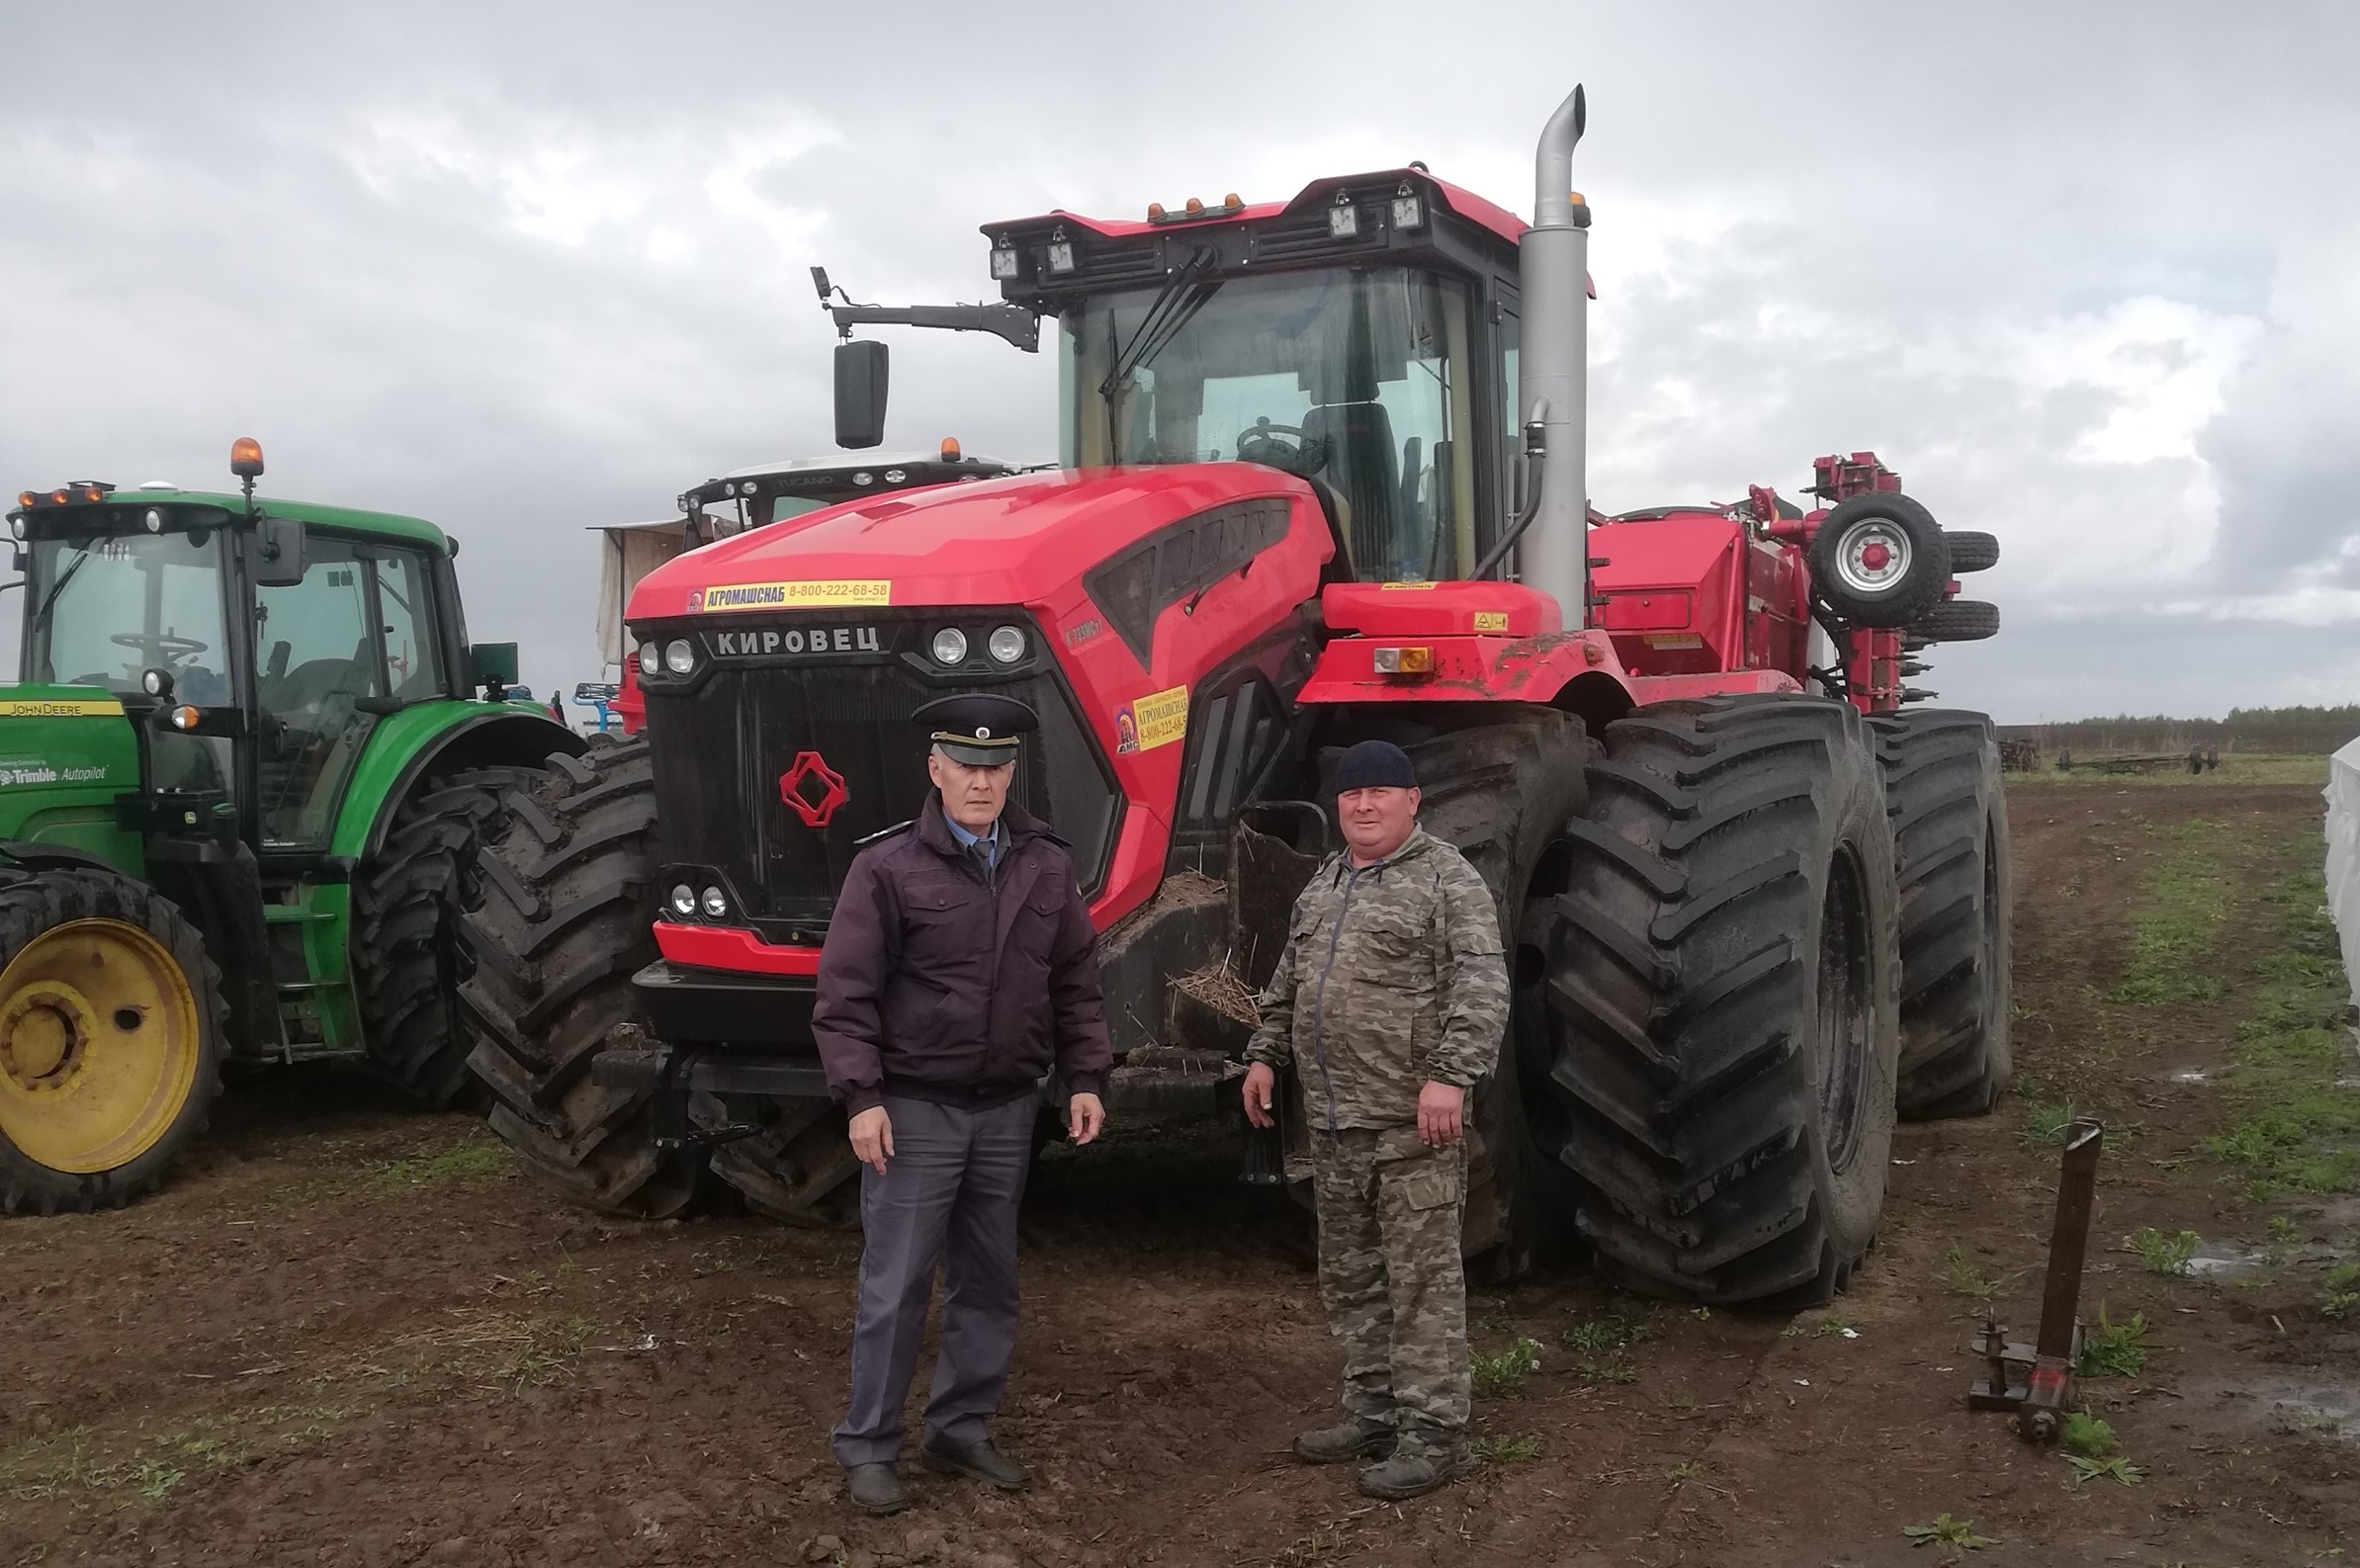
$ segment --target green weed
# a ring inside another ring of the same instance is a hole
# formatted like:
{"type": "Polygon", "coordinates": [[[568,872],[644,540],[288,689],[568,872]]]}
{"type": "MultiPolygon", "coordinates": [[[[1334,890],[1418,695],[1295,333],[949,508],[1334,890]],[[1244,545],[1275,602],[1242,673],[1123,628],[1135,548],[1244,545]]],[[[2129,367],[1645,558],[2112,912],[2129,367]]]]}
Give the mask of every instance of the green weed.
{"type": "Polygon", "coordinates": [[[2144,1342],[2146,1327],[2142,1313],[2136,1313],[2125,1323],[2113,1324],[2102,1302],[2096,1329],[2085,1329],[2082,1351],[2076,1369],[2079,1375],[2089,1377],[2136,1376],[2143,1369],[2146,1351],[2144,1342]]]}
{"type": "Polygon", "coordinates": [[[1901,1531],[1917,1547],[1933,1544],[1959,1547],[1970,1550],[1996,1544],[1994,1539],[1977,1533],[1971,1521],[1956,1518],[1947,1512],[1937,1516],[1931,1524],[1905,1525],[1901,1531]]]}
{"type": "Polygon", "coordinates": [[[2037,1101],[2028,1108],[2023,1140],[2030,1146],[2062,1145],[2067,1129],[2080,1113],[2071,1098],[2053,1101],[2037,1101]]]}
{"type": "Polygon", "coordinates": [[[376,1176],[381,1187],[401,1188],[462,1178],[497,1176],[506,1173],[513,1165],[513,1155],[505,1144],[474,1138],[435,1155],[390,1162],[381,1168],[376,1176]]]}
{"type": "Polygon", "coordinates": [[[1578,1365],[1579,1374],[1585,1381],[1595,1384],[1624,1385],[1636,1382],[1640,1374],[1635,1364],[1623,1358],[1584,1359],[1578,1365]]]}
{"type": "Polygon", "coordinates": [[[1839,1314],[1830,1311],[1822,1318],[1817,1331],[1819,1337],[1859,1338],[1857,1329],[1850,1321],[1839,1314]]]}
{"type": "Polygon", "coordinates": [[[1566,1347],[1577,1351],[1592,1352],[1621,1350],[1653,1338],[1653,1329],[1645,1321],[1617,1317],[1610,1317],[1583,1322],[1566,1331],[1562,1339],[1566,1347]]]}
{"type": "Polygon", "coordinates": [[[2122,981],[2103,996],[2107,1002],[2135,1005],[2159,1005],[2220,1001],[2228,991],[2223,979],[2202,973],[2200,967],[2235,901],[2234,888],[2220,863],[2228,841],[2222,825],[2199,821],[2163,829],[2173,845],[2147,879],[2141,902],[2131,915],[2131,956],[2122,981]]]}
{"type": "Polygon", "coordinates": [[[2077,1489],[2093,1479],[2110,1479],[2126,1486],[2137,1486],[2143,1481],[2144,1471],[2120,1456],[2103,1458],[2066,1454],[2065,1458],[2074,1471],[2072,1485],[2077,1489]]]}
{"type": "Polygon", "coordinates": [[[2062,1447],[2070,1453],[2096,1458],[2112,1453],[2120,1443],[2110,1424],[2085,1412],[2067,1413],[2061,1437],[2062,1447]]]}
{"type": "Polygon", "coordinates": [[[140,1463],[128,1478],[131,1486],[149,1502],[162,1502],[183,1477],[185,1473],[181,1468],[168,1467],[152,1461],[140,1463]]]}
{"type": "Polygon", "coordinates": [[[2347,1261],[2328,1269],[2322,1277],[2319,1304],[2320,1315],[2332,1319],[2341,1319],[2360,1311],[2360,1262],[2347,1261]]]}
{"type": "Polygon", "coordinates": [[[1984,1272],[1967,1254],[1963,1246],[1953,1245],[1945,1254],[1942,1282],[1951,1291],[1987,1303],[1995,1300],[2004,1288],[2004,1281],[1984,1272]]]}
{"type": "Polygon", "coordinates": [[[1474,1439],[1470,1446],[1475,1457],[1490,1463],[1522,1463],[1539,1459],[1543,1451],[1541,1440],[1532,1435],[1491,1436],[1474,1439]]]}
{"type": "Polygon", "coordinates": [[[2188,1274],[2191,1261],[2201,1244],[2201,1236],[2185,1228],[2172,1236],[2166,1236],[2151,1226],[2141,1226],[2125,1241],[2139,1256],[2142,1272],[2175,1277],[2188,1274]]]}
{"type": "Polygon", "coordinates": [[[1538,1343],[1529,1338],[1519,1338],[1498,1353],[1470,1352],[1473,1392],[1477,1398],[1494,1399],[1514,1397],[1520,1393],[1527,1379],[1540,1369],[1538,1343]]]}

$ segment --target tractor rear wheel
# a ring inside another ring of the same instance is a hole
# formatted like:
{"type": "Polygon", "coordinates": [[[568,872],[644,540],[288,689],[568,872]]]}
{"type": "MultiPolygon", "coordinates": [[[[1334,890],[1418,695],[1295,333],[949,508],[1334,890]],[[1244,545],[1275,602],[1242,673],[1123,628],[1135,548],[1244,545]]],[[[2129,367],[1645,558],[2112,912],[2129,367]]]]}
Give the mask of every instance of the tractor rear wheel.
{"type": "Polygon", "coordinates": [[[174,904],[146,885],[99,867],[0,865],[0,1213],[82,1211],[118,1206],[156,1187],[202,1133],[220,1089],[226,1003],[201,935],[174,904]]]}
{"type": "Polygon", "coordinates": [[[1449,733],[1408,747],[1422,788],[1420,827],[1458,847],[1492,891],[1517,1006],[1496,1069],[1474,1089],[1464,1249],[1478,1273],[1498,1283],[1521,1277],[1570,1238],[1576,1187],[1558,1156],[1563,1131],[1549,1118],[1547,1037],[1523,1003],[1541,970],[1538,953],[1523,944],[1528,901],[1561,892],[1567,821],[1580,816],[1586,800],[1584,766],[1597,749],[1577,719],[1553,712],[1530,712],[1505,722],[1449,733]]]}
{"type": "Polygon", "coordinates": [[[462,912],[478,900],[479,854],[503,824],[505,793],[540,779],[538,770],[497,766],[427,779],[399,805],[382,846],[357,872],[352,887],[351,971],[370,1068],[403,1093],[436,1110],[472,1098],[480,1109],[481,1089],[468,1071],[469,1040],[459,1021],[458,987],[471,962],[461,932],[462,912]]]}
{"type": "Polygon", "coordinates": [[[1902,981],[1897,1104],[1904,1117],[1931,1118],[1983,1114],[1994,1104],[2012,1075],[2009,1014],[2012,981],[2011,895],[2008,827],[1997,742],[1990,719],[1979,713],[1919,710],[1877,720],[1895,842],[1902,981]]]}
{"type": "Polygon", "coordinates": [[[1577,1219],[1604,1275],[1627,1289],[1715,1304],[1823,1302],[1844,1288],[1879,1227],[1893,1123],[1899,971],[1892,843],[1873,732],[1846,703],[1796,696],[1663,703],[1608,727],[1605,757],[1589,766],[1590,812],[1573,827],[1567,893],[1537,912],[1532,929],[1545,963],[1544,1008],[1555,1056],[1550,1089],[1564,1126],[1563,1157],[1586,1186],[1577,1219]]]}
{"type": "Polygon", "coordinates": [[[573,1199],[606,1212],[641,1218],[666,1218],[688,1212],[704,1194],[706,1159],[701,1149],[666,1150],[656,1146],[649,1092],[593,1084],[591,1061],[616,1030],[639,1019],[631,976],[656,957],[653,934],[660,857],[652,762],[645,739],[592,747],[583,757],[552,756],[547,780],[508,797],[510,820],[482,859],[482,902],[464,918],[475,967],[459,988],[473,1045],[468,1065],[495,1096],[488,1123],[534,1174],[573,1199]]]}

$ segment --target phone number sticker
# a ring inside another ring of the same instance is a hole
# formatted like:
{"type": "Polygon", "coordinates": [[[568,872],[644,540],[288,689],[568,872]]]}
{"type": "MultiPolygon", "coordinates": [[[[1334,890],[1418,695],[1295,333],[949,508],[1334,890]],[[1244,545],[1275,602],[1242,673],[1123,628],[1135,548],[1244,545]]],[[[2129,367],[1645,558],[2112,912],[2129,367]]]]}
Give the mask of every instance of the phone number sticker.
{"type": "Polygon", "coordinates": [[[733,584],[688,591],[687,613],[719,613],[776,609],[848,606],[882,606],[891,603],[891,581],[869,580],[808,580],[733,584]]]}

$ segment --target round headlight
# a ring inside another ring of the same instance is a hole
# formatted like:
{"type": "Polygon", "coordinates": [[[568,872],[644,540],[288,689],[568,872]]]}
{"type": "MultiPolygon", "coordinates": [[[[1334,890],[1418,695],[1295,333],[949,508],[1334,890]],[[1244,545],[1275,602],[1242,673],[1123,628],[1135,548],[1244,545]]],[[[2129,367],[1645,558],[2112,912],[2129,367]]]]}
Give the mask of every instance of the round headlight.
{"type": "Polygon", "coordinates": [[[152,697],[162,697],[168,689],[168,678],[161,669],[149,668],[142,672],[140,682],[143,692],[152,697]]]}
{"type": "Polygon", "coordinates": [[[1022,629],[1009,625],[996,628],[989,637],[987,647],[991,657],[1000,663],[1011,664],[1021,659],[1026,653],[1026,639],[1022,629]]]}
{"type": "Polygon", "coordinates": [[[10,530],[14,539],[21,541],[25,539],[26,533],[24,519],[20,516],[10,518],[10,530]]]}
{"type": "Polygon", "coordinates": [[[669,905],[672,913],[683,918],[693,917],[697,911],[697,901],[694,891],[686,883],[674,887],[669,894],[669,905]]]}
{"type": "Polygon", "coordinates": [[[968,651],[967,640],[963,632],[955,627],[947,627],[935,632],[931,642],[931,653],[936,662],[946,665],[955,665],[965,660],[968,651]]]}
{"type": "Polygon", "coordinates": [[[685,676],[693,670],[695,659],[694,648],[686,639],[675,639],[665,646],[663,654],[664,664],[667,670],[674,675],[685,676]]]}
{"type": "Polygon", "coordinates": [[[729,909],[728,901],[722,890],[717,887],[706,887],[701,896],[701,908],[708,917],[717,919],[727,915],[729,909]]]}
{"type": "Polygon", "coordinates": [[[643,675],[652,677],[657,674],[661,666],[661,653],[657,646],[652,643],[641,644],[638,653],[638,661],[640,670],[643,675]]]}
{"type": "Polygon", "coordinates": [[[151,533],[161,533],[164,521],[164,517],[160,509],[152,508],[145,511],[143,518],[143,526],[151,533]]]}

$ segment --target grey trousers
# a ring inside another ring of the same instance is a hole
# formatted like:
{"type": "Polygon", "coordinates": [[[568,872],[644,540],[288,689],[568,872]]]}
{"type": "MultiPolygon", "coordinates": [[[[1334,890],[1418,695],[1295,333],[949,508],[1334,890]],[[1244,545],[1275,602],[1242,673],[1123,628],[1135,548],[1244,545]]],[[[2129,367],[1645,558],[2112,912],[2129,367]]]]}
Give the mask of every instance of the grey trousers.
{"type": "Polygon", "coordinates": [[[973,1111],[896,1096],[885,1097],[895,1150],[884,1174],[862,1172],[864,1241],[850,1361],[851,1401],[832,1437],[833,1453],[842,1465],[894,1461],[902,1444],[904,1408],[919,1354],[937,1263],[944,1271],[940,1350],[924,1420],[926,1438],[966,1444],[985,1438],[1005,1392],[1017,1325],[1017,1215],[1030,1165],[1036,1102],[1029,1096],[991,1110],[973,1111]]]}

